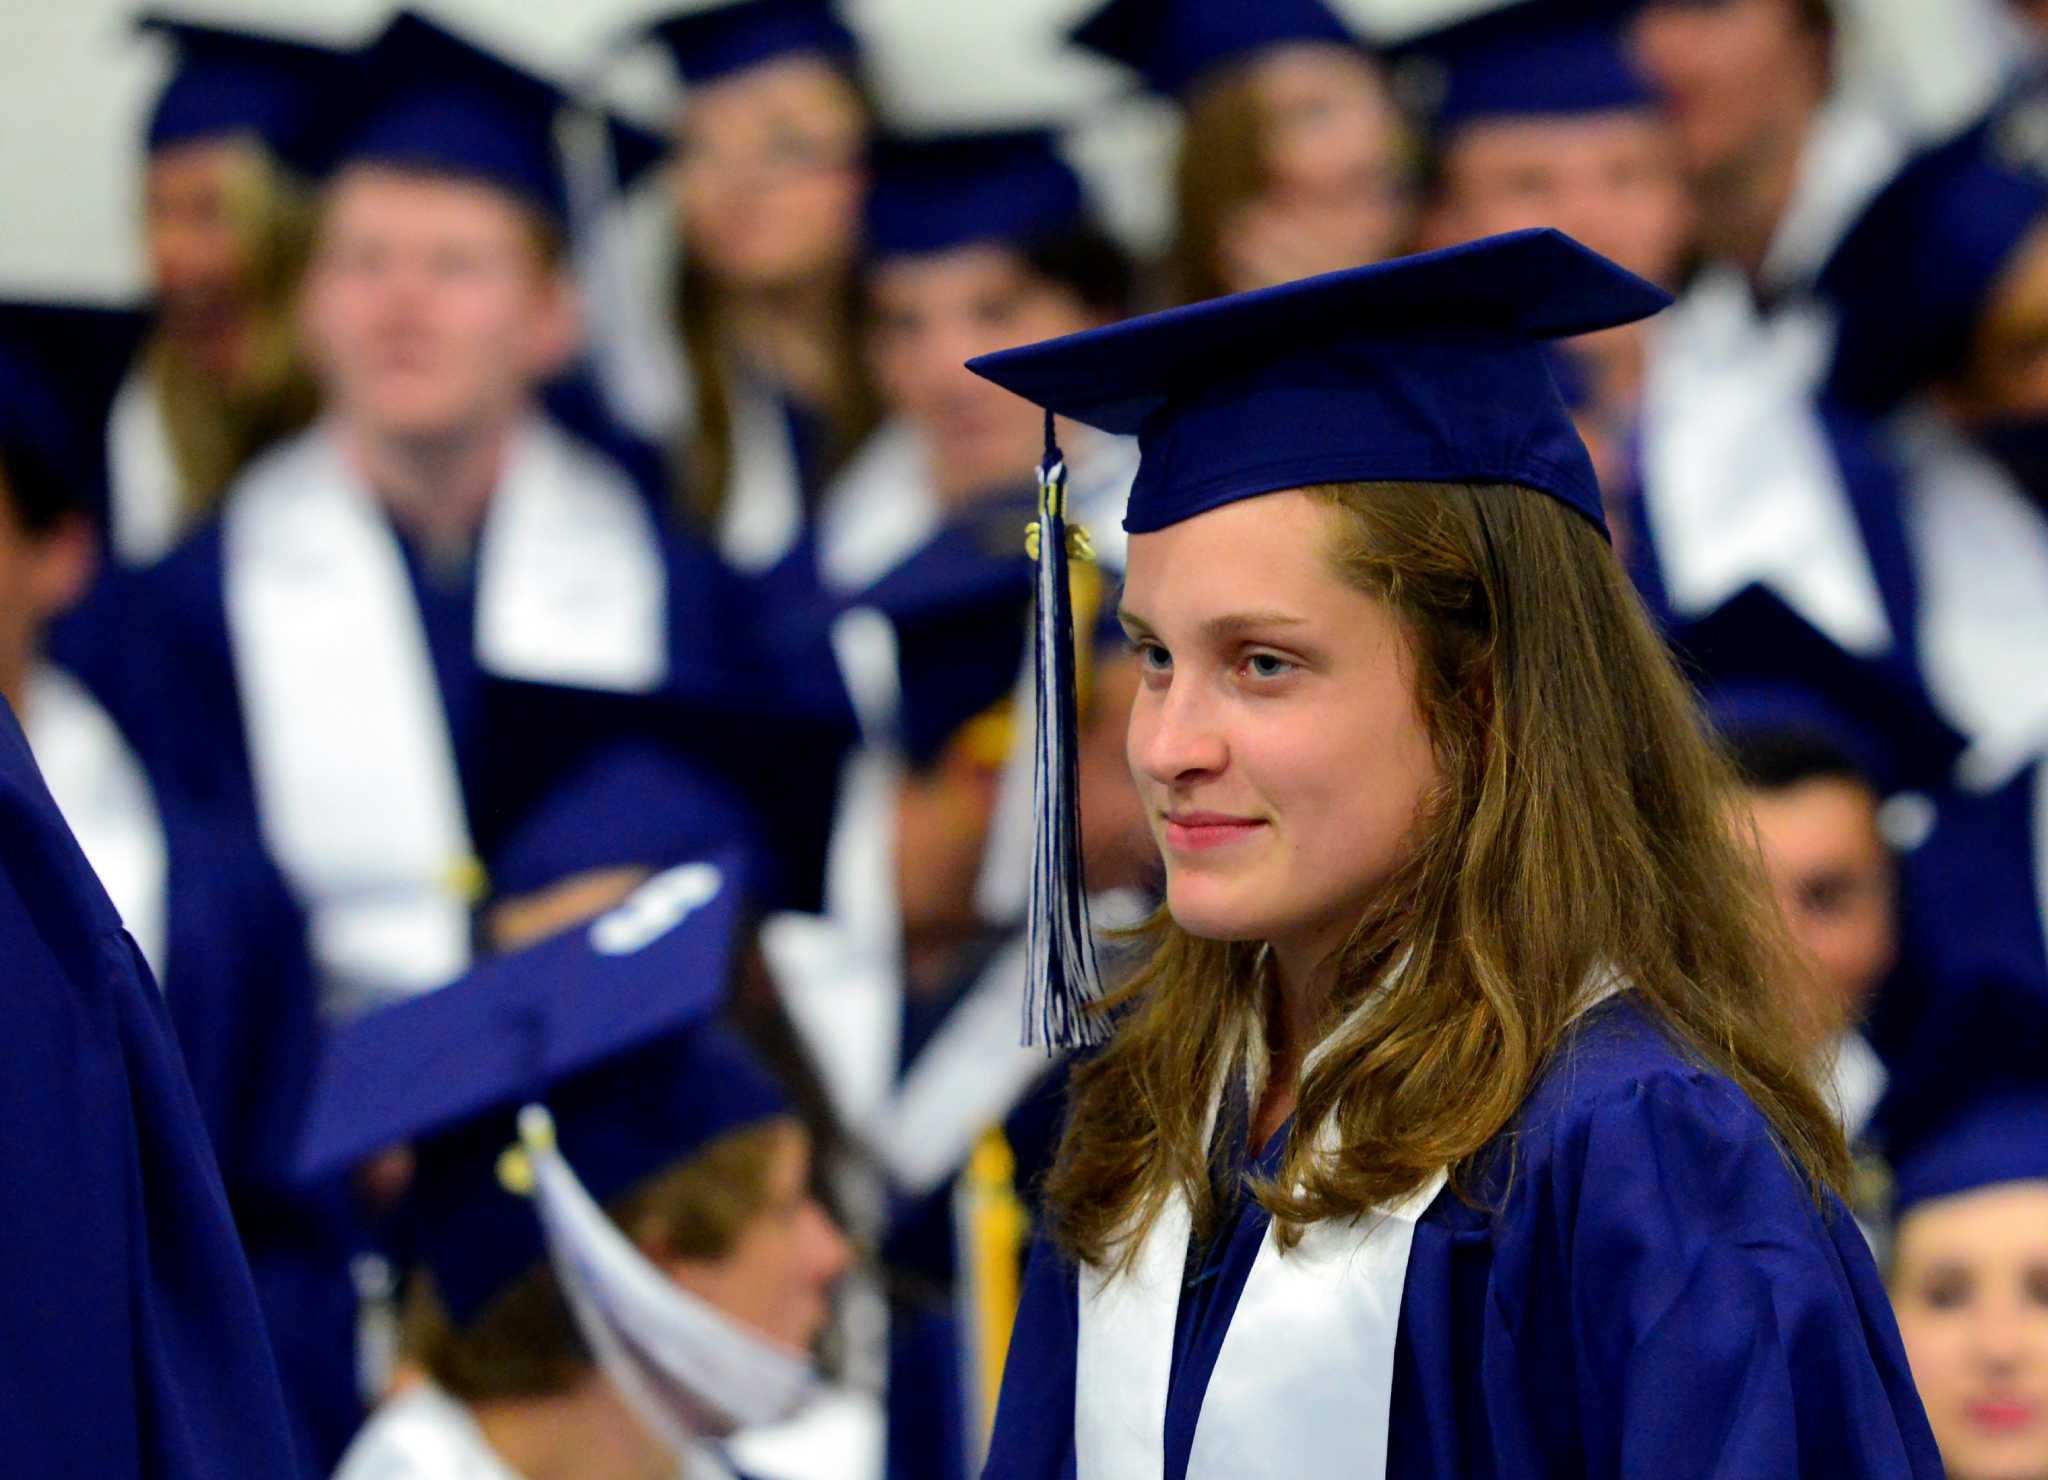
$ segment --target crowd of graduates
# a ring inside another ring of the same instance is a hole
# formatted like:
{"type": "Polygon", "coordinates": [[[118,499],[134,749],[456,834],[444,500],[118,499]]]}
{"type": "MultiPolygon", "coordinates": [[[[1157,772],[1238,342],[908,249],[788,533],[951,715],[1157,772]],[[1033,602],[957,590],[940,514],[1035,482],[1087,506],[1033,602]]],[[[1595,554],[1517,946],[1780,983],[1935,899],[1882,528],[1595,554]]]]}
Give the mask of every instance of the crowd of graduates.
{"type": "MultiPolygon", "coordinates": [[[[1805,968],[1788,981],[1859,1169],[1855,1212],[1880,1259],[1943,1458],[1958,1476],[2048,1477],[2048,14],[2010,0],[2011,70],[1989,112],[1950,137],[1916,138],[1838,74],[1833,0],[1530,0],[1377,48],[1314,0],[1111,0],[1068,37],[1178,111],[1169,247],[1145,261],[1114,234],[1057,127],[905,133],[826,0],[733,0],[649,19],[645,39],[674,63],[669,115],[630,121],[423,13],[399,12],[353,52],[152,15],[174,59],[144,140],[147,311],[0,305],[0,681],[52,795],[162,991],[261,1306],[303,1475],[957,1477],[979,1467],[1040,1174],[1058,1143],[1062,1062],[1021,1043],[1032,832],[1029,671],[1039,410],[962,368],[969,357],[1158,309],[1525,227],[1554,226],[1679,298],[1662,316],[1558,344],[1551,368],[1594,457],[1615,545],[1744,778],[1729,824],[1754,836],[1805,968]],[[669,292],[646,294],[618,220],[653,194],[669,203],[669,292]]],[[[1132,441],[1061,424],[1072,502],[1095,559],[1076,568],[1083,857],[1098,926],[1137,923],[1157,905],[1158,859],[1123,753],[1138,663],[1113,622],[1132,441]]]]}

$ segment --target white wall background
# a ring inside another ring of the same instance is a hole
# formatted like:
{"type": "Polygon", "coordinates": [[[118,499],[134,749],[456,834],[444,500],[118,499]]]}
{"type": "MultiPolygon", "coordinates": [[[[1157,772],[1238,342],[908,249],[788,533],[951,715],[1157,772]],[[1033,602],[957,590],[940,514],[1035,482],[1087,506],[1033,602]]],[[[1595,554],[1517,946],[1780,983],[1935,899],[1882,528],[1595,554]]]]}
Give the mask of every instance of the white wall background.
{"type": "MultiPolygon", "coordinates": [[[[0,296],[122,301],[135,297],[141,278],[134,223],[139,135],[167,60],[156,45],[129,30],[139,0],[0,0],[0,296]]],[[[1167,109],[1123,102],[1117,69],[1060,48],[1059,33],[1099,0],[849,0],[848,13],[867,41],[884,98],[908,124],[1017,121],[1059,114],[1084,124],[1075,152],[1114,220],[1139,241],[1153,237],[1159,225],[1158,161],[1171,127],[1167,109]]],[[[1979,102],[2010,43],[1997,26],[1997,0],[1842,0],[1855,25],[1853,50],[1866,77],[1898,97],[1901,109],[1934,128],[1961,118],[1979,102]]],[[[520,60],[561,77],[585,76],[639,20],[691,5],[688,0],[425,0],[418,7],[520,60]]],[[[391,10],[390,0],[185,0],[169,8],[181,15],[345,44],[371,33],[391,10]]],[[[1367,34],[1389,40],[1492,5],[1498,0],[1334,0],[1367,34]]],[[[659,66],[643,55],[611,66],[613,92],[645,103],[661,94],[659,66]]]]}

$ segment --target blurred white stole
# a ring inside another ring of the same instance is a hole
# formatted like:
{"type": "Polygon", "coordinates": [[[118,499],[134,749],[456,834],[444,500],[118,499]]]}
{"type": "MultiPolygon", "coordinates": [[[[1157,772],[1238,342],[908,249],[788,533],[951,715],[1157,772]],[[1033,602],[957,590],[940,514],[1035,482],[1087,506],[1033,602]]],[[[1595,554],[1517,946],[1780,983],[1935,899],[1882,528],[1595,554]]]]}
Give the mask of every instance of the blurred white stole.
{"type": "MultiPolygon", "coordinates": [[[[223,516],[225,608],[263,832],[309,915],[330,1010],[348,1011],[442,984],[467,966],[476,863],[445,711],[398,538],[368,485],[348,464],[330,429],[317,425],[260,460],[231,495],[223,516]]],[[[484,672],[510,679],[629,694],[650,691],[667,678],[667,574],[651,512],[624,474],[541,418],[533,418],[515,432],[477,544],[475,655],[484,672]]]]}

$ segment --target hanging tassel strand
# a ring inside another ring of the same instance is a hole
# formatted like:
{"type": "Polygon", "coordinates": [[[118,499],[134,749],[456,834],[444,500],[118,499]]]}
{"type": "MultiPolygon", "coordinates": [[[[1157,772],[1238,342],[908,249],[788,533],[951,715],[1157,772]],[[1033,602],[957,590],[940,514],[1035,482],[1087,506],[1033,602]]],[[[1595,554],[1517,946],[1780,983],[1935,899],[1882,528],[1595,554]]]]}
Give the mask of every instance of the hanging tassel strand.
{"type": "Polygon", "coordinates": [[[1066,471],[1050,412],[1046,413],[1045,456],[1040,467],[1038,521],[1027,530],[1027,551],[1037,564],[1035,647],[1037,718],[1034,793],[1036,824],[1030,907],[1027,928],[1028,969],[1024,1010],[1024,1042],[1050,1048],[1079,1047],[1107,1037],[1107,1024],[1093,1008],[1102,996],[1082,867],[1077,745],[1078,699],[1069,560],[1092,558],[1086,532],[1066,524],[1066,471]]]}

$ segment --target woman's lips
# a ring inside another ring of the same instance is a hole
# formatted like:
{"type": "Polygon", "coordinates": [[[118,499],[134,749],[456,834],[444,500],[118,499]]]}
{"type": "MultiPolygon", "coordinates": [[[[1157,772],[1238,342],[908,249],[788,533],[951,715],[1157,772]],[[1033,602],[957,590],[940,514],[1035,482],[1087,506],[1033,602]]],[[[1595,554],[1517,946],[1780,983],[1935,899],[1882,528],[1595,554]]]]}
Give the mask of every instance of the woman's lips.
{"type": "Polygon", "coordinates": [[[2036,1415],[2032,1405],[2016,1399],[1999,1399],[1976,1402],[1969,1405],[1968,1415],[1973,1425],[1983,1430],[1996,1433],[2009,1433],[2028,1427],[2034,1422],[2036,1415]]]}
{"type": "Polygon", "coordinates": [[[1264,825],[1262,821],[1216,813],[1189,812],[1168,814],[1165,818],[1166,844],[1176,852],[1199,852],[1224,847],[1242,840],[1264,825]]]}

